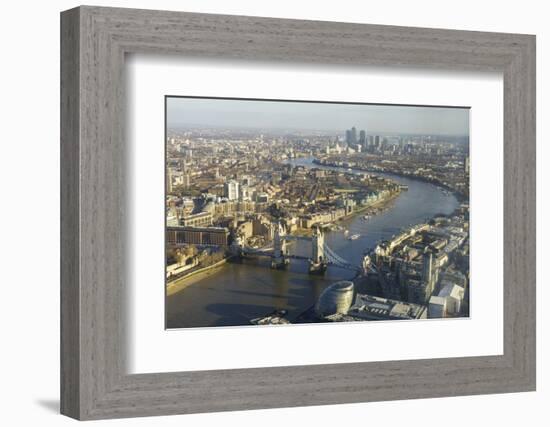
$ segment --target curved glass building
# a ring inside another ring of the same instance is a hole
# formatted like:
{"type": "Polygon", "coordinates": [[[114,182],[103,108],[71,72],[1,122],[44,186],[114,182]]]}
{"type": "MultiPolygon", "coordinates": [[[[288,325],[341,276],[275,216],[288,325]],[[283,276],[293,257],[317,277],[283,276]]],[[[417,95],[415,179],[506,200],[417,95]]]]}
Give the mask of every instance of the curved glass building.
{"type": "Polygon", "coordinates": [[[317,316],[322,317],[331,316],[337,314],[346,314],[353,303],[354,289],[354,284],[350,281],[339,281],[327,287],[321,294],[315,306],[315,312],[317,316]]]}

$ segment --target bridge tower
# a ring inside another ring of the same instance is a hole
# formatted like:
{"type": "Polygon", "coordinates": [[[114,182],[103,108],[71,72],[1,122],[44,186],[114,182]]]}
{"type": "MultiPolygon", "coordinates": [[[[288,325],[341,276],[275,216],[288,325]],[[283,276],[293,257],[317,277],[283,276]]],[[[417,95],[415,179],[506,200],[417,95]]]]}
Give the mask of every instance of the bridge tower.
{"type": "Polygon", "coordinates": [[[237,257],[242,257],[243,253],[243,242],[241,236],[237,235],[234,238],[232,243],[229,249],[232,255],[239,256],[237,257]]]}
{"type": "Polygon", "coordinates": [[[374,270],[373,266],[372,265],[372,260],[370,254],[366,254],[363,258],[362,265],[363,270],[362,273],[365,277],[368,274],[369,270],[374,270]]]}
{"type": "Polygon", "coordinates": [[[289,259],[286,256],[288,253],[286,245],[286,240],[284,239],[284,235],[282,225],[278,222],[275,226],[274,243],[274,247],[271,264],[271,267],[275,269],[285,268],[285,266],[289,263],[289,259]]]}
{"type": "Polygon", "coordinates": [[[319,227],[316,227],[313,234],[311,242],[312,242],[312,257],[310,261],[310,265],[309,269],[310,273],[325,273],[327,266],[325,254],[325,248],[324,235],[322,231],[319,227]]]}

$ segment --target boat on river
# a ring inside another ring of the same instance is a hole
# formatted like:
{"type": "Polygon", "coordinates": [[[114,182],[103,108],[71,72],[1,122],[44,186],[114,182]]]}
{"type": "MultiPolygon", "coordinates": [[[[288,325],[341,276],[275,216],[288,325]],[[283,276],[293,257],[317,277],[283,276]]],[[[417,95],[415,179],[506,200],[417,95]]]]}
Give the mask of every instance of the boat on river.
{"type": "Polygon", "coordinates": [[[355,240],[359,238],[360,236],[360,234],[354,234],[350,236],[349,235],[348,240],[355,240]]]}
{"type": "Polygon", "coordinates": [[[283,310],[276,310],[268,315],[250,320],[251,325],[275,325],[290,324],[289,320],[284,317],[287,313],[287,310],[281,309],[283,310]]]}

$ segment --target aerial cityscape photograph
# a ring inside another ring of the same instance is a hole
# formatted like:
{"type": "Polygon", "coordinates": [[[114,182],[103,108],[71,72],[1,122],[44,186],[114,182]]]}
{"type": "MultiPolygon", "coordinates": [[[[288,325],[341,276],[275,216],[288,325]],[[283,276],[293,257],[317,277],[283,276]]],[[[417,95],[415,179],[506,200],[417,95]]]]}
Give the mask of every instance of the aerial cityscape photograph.
{"type": "Polygon", "coordinates": [[[470,316],[469,215],[470,154],[470,109],[466,107],[420,106],[308,101],[166,96],[165,197],[165,327],[169,329],[226,326],[282,325],[363,321],[462,318],[470,316]]]}

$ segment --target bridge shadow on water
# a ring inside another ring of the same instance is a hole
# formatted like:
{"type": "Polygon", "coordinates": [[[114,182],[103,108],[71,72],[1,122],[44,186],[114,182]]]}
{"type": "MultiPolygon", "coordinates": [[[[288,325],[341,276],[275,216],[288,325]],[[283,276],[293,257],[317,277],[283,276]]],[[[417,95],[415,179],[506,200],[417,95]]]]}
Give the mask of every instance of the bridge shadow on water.
{"type": "Polygon", "coordinates": [[[347,278],[353,272],[330,266],[324,275],[309,274],[309,263],[301,260],[292,260],[285,270],[271,270],[270,259],[263,256],[261,259],[231,259],[218,273],[206,277],[168,298],[166,310],[166,328],[199,328],[215,326],[241,326],[250,325],[250,320],[267,315],[278,309],[286,309],[288,313],[287,318],[292,321],[315,303],[324,289],[334,282],[347,278]]]}
{"type": "Polygon", "coordinates": [[[254,296],[264,298],[266,297],[271,298],[279,298],[286,299],[290,297],[289,293],[285,294],[271,293],[258,291],[254,291],[236,290],[233,289],[224,291],[230,293],[235,294],[239,294],[245,296],[254,296]]]}

